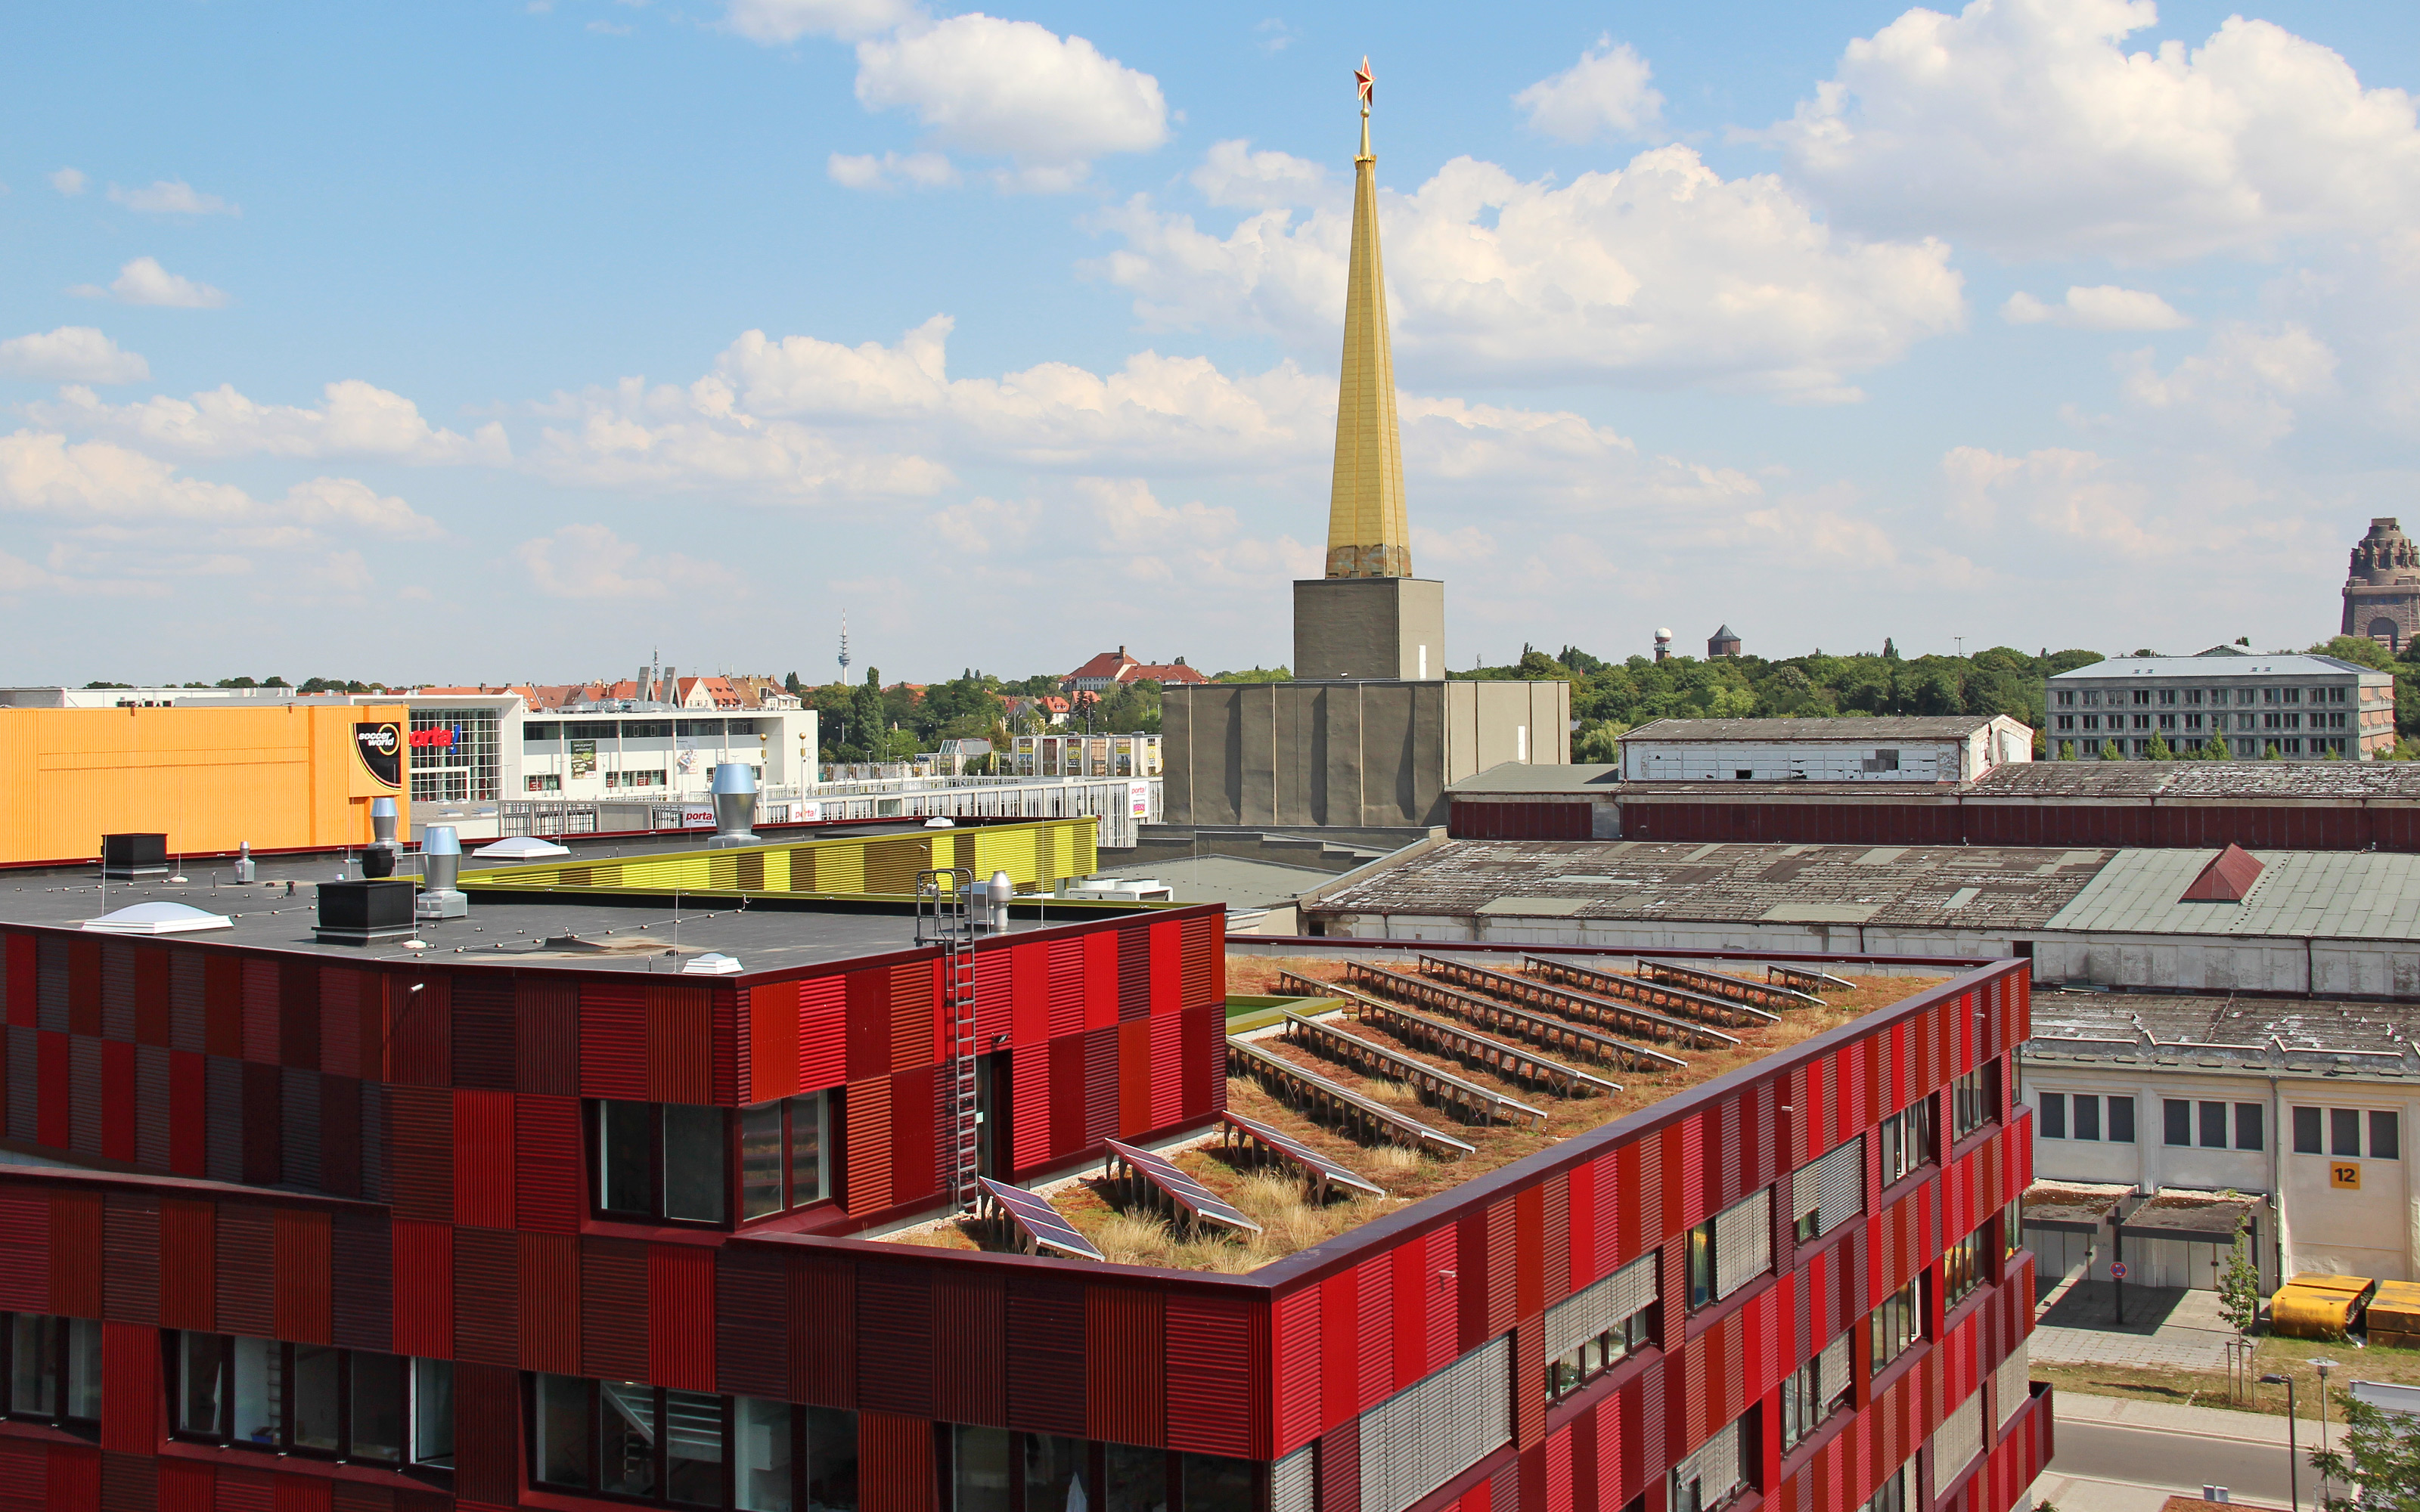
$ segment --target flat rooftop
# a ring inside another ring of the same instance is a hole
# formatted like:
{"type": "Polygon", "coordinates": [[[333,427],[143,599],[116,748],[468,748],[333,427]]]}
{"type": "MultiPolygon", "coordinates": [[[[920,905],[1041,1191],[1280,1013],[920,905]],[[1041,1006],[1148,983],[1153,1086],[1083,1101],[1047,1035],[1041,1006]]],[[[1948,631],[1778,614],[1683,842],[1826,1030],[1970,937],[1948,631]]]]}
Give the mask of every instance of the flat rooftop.
{"type": "MultiPolygon", "coordinates": [[[[318,855],[258,858],[256,883],[238,886],[225,860],[187,862],[181,886],[158,879],[107,884],[105,900],[96,866],[0,872],[0,923],[68,927],[137,903],[177,902],[230,918],[230,927],[163,935],[92,935],[134,944],[227,944],[311,954],[335,964],[436,960],[585,970],[668,971],[698,954],[716,952],[735,957],[746,972],[796,968],[914,948],[915,924],[908,909],[887,904],[836,904],[822,901],[699,899],[675,910],[665,899],[642,895],[470,891],[468,918],[422,923],[417,936],[427,948],[409,950],[400,939],[365,946],[320,942],[315,936],[318,884],[336,879],[338,857],[318,855]]],[[[694,851],[698,837],[663,836],[572,845],[578,859],[694,851]]],[[[1039,918],[1013,914],[1011,933],[1131,910],[1116,903],[1046,903],[1039,918]]],[[[466,854],[464,874],[485,869],[466,854]]]]}
{"type": "MultiPolygon", "coordinates": [[[[1364,872],[1309,905],[1320,913],[1447,916],[1501,914],[1635,920],[1819,922],[1990,929],[2040,929],[2069,904],[2118,853],[2107,849],[1620,841],[1452,841],[1364,872]]],[[[2206,860],[2211,853],[2179,852],[2206,860]]]]}
{"type": "Polygon", "coordinates": [[[2409,1063],[2411,1075],[2420,1080],[2420,1004],[2311,998],[2246,998],[2230,995],[2075,992],[2037,988],[2032,998],[2033,1036],[2023,1048],[2029,1058],[2097,1059],[2257,1066],[2325,1069],[2339,1055],[2360,1057],[2346,1068],[2409,1063]]]}
{"type": "Polygon", "coordinates": [[[1622,743],[1663,741],[1721,742],[1944,740],[1962,739],[1990,725],[1995,715],[1960,715],[1956,716],[1857,716],[1815,717],[1661,718],[1633,729],[1619,737],[1622,743]]]}
{"type": "Polygon", "coordinates": [[[2064,800],[2252,800],[2277,802],[2389,798],[2420,801],[2420,763],[2303,760],[2124,762],[2091,761],[2004,763],[1972,781],[1867,780],[1849,782],[1782,780],[1621,780],[1618,767],[1602,764],[1543,765],[1509,762],[1457,781],[1448,790],[1456,796],[1557,795],[1615,799],[1727,803],[1848,803],[1868,804],[2064,800]]]}
{"type": "MultiPolygon", "coordinates": [[[[1229,1110],[1279,1130],[1385,1189],[1385,1197],[1332,1198],[1324,1208],[1311,1208],[1285,1171],[1233,1162],[1214,1144],[1194,1142],[1171,1154],[1175,1165],[1263,1226],[1258,1236],[1181,1235],[1153,1213],[1120,1211],[1098,1166],[1037,1187],[1111,1262],[1232,1273],[1250,1271],[1501,1168],[1907,997],[1946,978],[1940,974],[1861,978],[1854,988],[1826,993],[1823,1007],[1790,1010],[1772,1026],[1724,1030],[1741,1041],[1735,1049],[1659,1047],[1686,1060],[1684,1069],[1653,1073],[1607,1070],[1542,1051],[1543,1057],[1591,1070],[1621,1086],[1620,1093],[1564,1097],[1399,1038],[1346,1013],[1329,1020],[1345,1032],[1543,1111],[1544,1126],[1466,1123],[1403,1083],[1358,1073],[1351,1065],[1266,1031],[1255,1031],[1251,1042],[1314,1074],[1477,1147],[1472,1154],[1450,1161],[1390,1146],[1363,1145],[1278,1099],[1256,1079],[1229,1077],[1229,1110]]],[[[1347,963],[1336,957],[1229,957],[1230,995],[1268,992],[1280,970],[1327,983],[1343,978],[1347,963]]],[[[896,1242],[961,1249],[1001,1247],[970,1222],[948,1218],[888,1235],[896,1242]]],[[[1761,979],[1762,967],[1743,964],[1730,970],[1761,979]]],[[[1415,975],[1417,964],[1408,958],[1389,968],[1415,975]]],[[[1422,1010],[1434,1018],[1471,1027],[1441,1012],[1422,1010]]],[[[1691,963],[1723,971],[1723,962],[1691,963]]]]}

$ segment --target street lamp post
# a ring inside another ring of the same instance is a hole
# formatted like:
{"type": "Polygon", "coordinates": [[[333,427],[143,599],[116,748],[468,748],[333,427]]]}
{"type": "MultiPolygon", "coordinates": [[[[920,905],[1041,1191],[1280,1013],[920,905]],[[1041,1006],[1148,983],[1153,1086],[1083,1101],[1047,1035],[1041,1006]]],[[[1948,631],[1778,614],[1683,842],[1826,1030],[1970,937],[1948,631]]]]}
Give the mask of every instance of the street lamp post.
{"type": "MultiPolygon", "coordinates": [[[[2331,1371],[2337,1366],[2337,1362],[2326,1359],[2313,1359],[2308,1362],[2315,1367],[2319,1380],[2320,1396],[2319,1414],[2322,1441],[2321,1451],[2323,1455],[2328,1451],[2327,1392],[2327,1380],[2331,1371]]],[[[2319,1500],[2323,1504],[2326,1498],[2326,1476],[2321,1474],[2319,1486],[2319,1500]]]]}
{"type": "Polygon", "coordinates": [[[2299,1494],[2298,1473],[2299,1453],[2296,1443],[2296,1412],[2294,1381],[2288,1375],[2273,1373],[2259,1377],[2260,1384],[2285,1384],[2288,1394],[2289,1512],[2299,1512],[2299,1494]]]}

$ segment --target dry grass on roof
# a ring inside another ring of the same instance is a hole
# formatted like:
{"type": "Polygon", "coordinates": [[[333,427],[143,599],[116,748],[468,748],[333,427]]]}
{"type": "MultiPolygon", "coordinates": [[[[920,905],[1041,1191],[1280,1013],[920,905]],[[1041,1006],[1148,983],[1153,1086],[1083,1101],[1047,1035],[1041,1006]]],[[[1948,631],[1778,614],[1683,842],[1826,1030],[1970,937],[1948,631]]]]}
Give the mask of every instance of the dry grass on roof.
{"type": "MultiPolygon", "coordinates": [[[[1860,979],[1854,990],[1827,995],[1825,1008],[1792,1011],[1777,1025],[1735,1031],[1743,1042],[1733,1050],[1686,1052],[1688,1069],[1658,1074],[1602,1072],[1624,1087],[1619,1095],[1565,1099],[1394,1039],[1376,1025],[1343,1019],[1346,1030],[1540,1109],[1548,1115],[1545,1126],[1466,1124],[1402,1083],[1366,1076],[1306,1047],[1273,1036],[1255,1042],[1295,1064],[1477,1147],[1473,1155],[1450,1162],[1395,1147],[1368,1147],[1304,1116],[1251,1079],[1229,1078],[1228,1106],[1238,1114],[1273,1125],[1388,1190],[1388,1197],[1335,1200],[1314,1209],[1283,1168],[1232,1165],[1214,1145],[1177,1152],[1174,1163],[1263,1226],[1260,1235],[1183,1234],[1149,1212],[1123,1212],[1109,1201],[1098,1171],[1050,1193],[1052,1203],[1114,1263],[1234,1273],[1250,1271],[1468,1180],[1892,1003],[1945,979],[1927,975],[1860,979]]],[[[1269,988],[1245,984],[1253,977],[1271,984],[1279,969],[1328,981],[1342,976],[1343,963],[1330,958],[1230,957],[1229,991],[1264,994],[1269,988]]],[[[900,1242],[960,1249],[983,1248],[972,1223],[950,1222],[897,1236],[900,1242]]]]}

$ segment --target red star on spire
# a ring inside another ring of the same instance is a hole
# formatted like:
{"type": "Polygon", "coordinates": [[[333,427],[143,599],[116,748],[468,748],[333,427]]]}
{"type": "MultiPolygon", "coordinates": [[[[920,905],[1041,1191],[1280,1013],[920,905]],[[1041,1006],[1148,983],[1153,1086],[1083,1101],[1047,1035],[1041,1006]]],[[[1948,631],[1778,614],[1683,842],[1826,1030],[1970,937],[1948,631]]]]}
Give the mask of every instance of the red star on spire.
{"type": "Polygon", "coordinates": [[[1366,109],[1373,100],[1373,76],[1366,55],[1361,65],[1355,72],[1359,101],[1366,109]]]}

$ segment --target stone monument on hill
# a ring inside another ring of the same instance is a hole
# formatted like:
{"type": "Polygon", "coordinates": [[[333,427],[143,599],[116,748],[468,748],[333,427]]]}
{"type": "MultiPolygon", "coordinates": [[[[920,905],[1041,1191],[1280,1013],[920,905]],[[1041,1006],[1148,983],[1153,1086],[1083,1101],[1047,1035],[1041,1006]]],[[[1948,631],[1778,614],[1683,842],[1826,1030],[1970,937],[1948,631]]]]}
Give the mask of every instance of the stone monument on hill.
{"type": "Polygon", "coordinates": [[[2401,531],[2396,517],[2374,517],[2366,535],[2351,549],[2348,579],[2343,588],[2342,635],[2370,639],[2399,654],[2420,631],[2420,552],[2401,531]]]}
{"type": "Polygon", "coordinates": [[[1294,583],[1295,682],[1170,687],[1164,693],[1165,815],[1170,825],[1379,829],[1417,828],[1445,822],[1447,784],[1503,762],[1568,763],[1570,687],[1560,682],[1448,681],[1442,581],[1414,579],[1369,126],[1373,84],[1366,61],[1356,76],[1361,112],[1325,577],[1294,583]]]}

